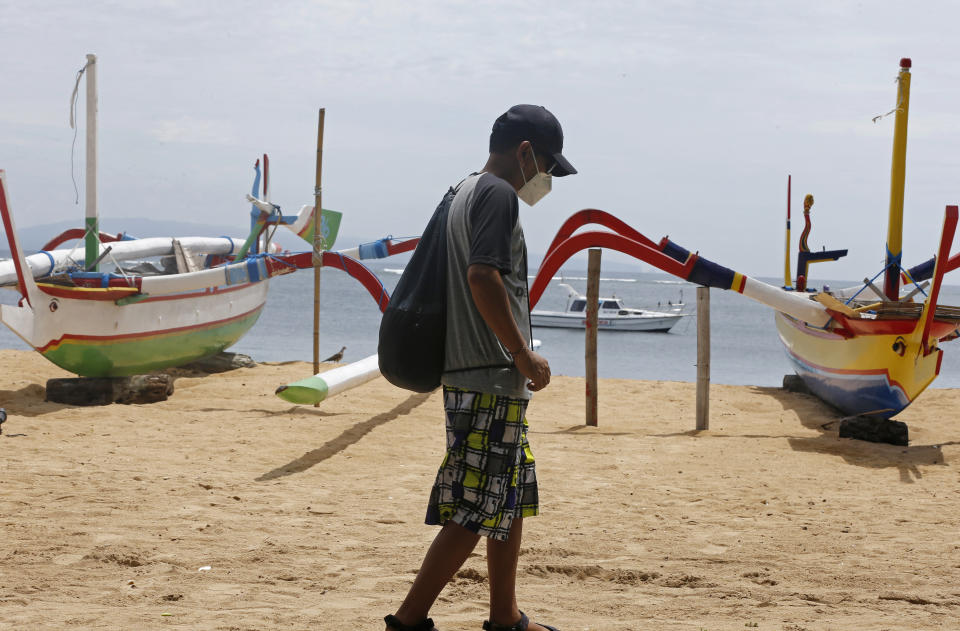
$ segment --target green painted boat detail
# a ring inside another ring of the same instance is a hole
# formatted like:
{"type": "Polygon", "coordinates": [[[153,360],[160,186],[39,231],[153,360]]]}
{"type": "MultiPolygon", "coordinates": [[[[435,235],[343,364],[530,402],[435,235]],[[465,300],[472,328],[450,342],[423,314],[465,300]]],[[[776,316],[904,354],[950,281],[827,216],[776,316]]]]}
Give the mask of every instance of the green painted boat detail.
{"type": "Polygon", "coordinates": [[[85,217],[85,255],[84,264],[91,267],[88,271],[97,272],[99,266],[94,264],[99,254],[99,238],[98,217],[95,216],[91,217],[85,217]]]}
{"type": "Polygon", "coordinates": [[[306,405],[319,403],[327,397],[328,391],[328,385],[323,378],[316,375],[278,388],[276,392],[277,396],[286,401],[297,404],[302,404],[306,405]]]}
{"type": "Polygon", "coordinates": [[[144,294],[140,293],[129,296],[126,296],[118,299],[114,302],[119,306],[124,306],[134,304],[141,302],[150,298],[150,294],[144,294]]]}
{"type": "Polygon", "coordinates": [[[180,365],[217,353],[232,345],[256,323],[262,310],[262,306],[238,318],[199,326],[195,328],[150,334],[140,337],[96,339],[66,338],[44,350],[40,351],[46,359],[68,371],[84,377],[106,377],[135,375],[180,365]]]}

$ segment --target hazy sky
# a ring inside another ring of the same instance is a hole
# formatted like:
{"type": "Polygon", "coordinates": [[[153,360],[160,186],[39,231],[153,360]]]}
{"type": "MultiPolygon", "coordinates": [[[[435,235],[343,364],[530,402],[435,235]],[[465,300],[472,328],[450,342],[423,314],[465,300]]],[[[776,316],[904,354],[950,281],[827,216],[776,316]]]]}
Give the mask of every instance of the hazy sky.
{"type": "MultiPolygon", "coordinates": [[[[70,173],[69,97],[86,52],[99,55],[101,217],[151,216],[237,226],[238,237],[245,231],[253,160],[266,151],[272,159],[272,198],[289,212],[312,200],[317,109],[325,106],[324,206],[344,212],[342,232],[361,239],[418,234],[446,188],[485,162],[489,129],[496,116],[517,102],[544,104],[558,116],[566,134],[565,153],[581,174],[555,181],[553,193],[533,209],[522,205],[521,215],[531,252],[542,252],[565,217],[586,206],[610,211],[655,240],[668,233],[677,243],[748,275],[782,275],[787,173],[794,177],[794,247],[800,234],[802,194],[816,195],[811,247],[851,248],[848,259],[816,269],[820,277],[858,279],[881,270],[886,232],[893,119],[870,120],[894,107],[898,61],[906,55],[914,59],[906,191],[905,262],[912,264],[933,255],[946,204],[960,202],[960,55],[955,32],[960,10],[950,3],[861,2],[477,1],[151,2],[1,2],[0,168],[6,169],[15,217],[21,227],[80,217],[70,173]]],[[[77,145],[78,174],[83,152],[81,128],[77,145]]]]}

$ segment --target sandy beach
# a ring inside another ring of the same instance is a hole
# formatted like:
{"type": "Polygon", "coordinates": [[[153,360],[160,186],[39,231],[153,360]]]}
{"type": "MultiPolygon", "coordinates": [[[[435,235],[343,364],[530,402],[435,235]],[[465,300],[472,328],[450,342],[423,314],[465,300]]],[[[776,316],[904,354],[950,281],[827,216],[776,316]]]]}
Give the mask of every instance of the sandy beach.
{"type": "MultiPolygon", "coordinates": [[[[45,380],[67,375],[32,352],[0,351],[0,403],[10,414],[0,439],[0,629],[366,629],[378,631],[404,595],[436,530],[422,524],[427,496],[441,456],[443,433],[440,394],[418,395],[396,389],[381,378],[316,407],[295,407],[273,396],[275,387],[310,374],[308,363],[266,364],[221,374],[179,376],[173,396],[161,404],[79,408],[44,402],[45,380]]],[[[713,386],[710,431],[694,432],[694,384],[606,380],[600,385],[600,427],[583,427],[583,379],[558,377],[532,401],[528,415],[540,481],[542,516],[527,520],[519,573],[518,600],[532,617],[567,631],[666,629],[870,630],[960,628],[960,429],[957,418],[960,390],[929,390],[899,417],[911,427],[909,448],[838,439],[835,413],[810,397],[773,388],[713,386]]],[[[431,612],[440,631],[479,630],[486,613],[485,561],[480,547],[431,612]]]]}

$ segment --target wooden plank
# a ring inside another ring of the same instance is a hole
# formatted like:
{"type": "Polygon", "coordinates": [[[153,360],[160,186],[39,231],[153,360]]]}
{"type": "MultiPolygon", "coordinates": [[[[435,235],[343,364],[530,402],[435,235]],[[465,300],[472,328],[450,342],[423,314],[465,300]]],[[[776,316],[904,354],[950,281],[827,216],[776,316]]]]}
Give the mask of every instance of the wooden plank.
{"type": "Polygon", "coordinates": [[[172,239],[171,243],[173,248],[178,273],[186,273],[200,271],[194,263],[192,258],[187,255],[181,243],[178,239],[172,239]]]}
{"type": "Polygon", "coordinates": [[[144,404],[165,401],[174,391],[174,380],[171,375],[162,373],[112,378],[107,377],[101,378],[60,378],[50,379],[46,382],[45,401],[80,406],[90,406],[109,405],[113,403],[132,404],[144,404]]]}
{"type": "Polygon", "coordinates": [[[832,310],[852,318],[861,318],[860,313],[847,305],[833,296],[824,292],[820,292],[814,296],[814,300],[832,310]]]}

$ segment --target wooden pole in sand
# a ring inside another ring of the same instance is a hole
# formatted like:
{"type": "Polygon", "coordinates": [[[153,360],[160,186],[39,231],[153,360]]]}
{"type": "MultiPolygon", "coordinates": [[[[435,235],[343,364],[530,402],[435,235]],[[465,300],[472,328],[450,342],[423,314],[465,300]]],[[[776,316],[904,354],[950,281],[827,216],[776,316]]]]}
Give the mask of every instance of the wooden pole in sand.
{"type": "Polygon", "coordinates": [[[710,300],[709,287],[697,287],[697,367],[696,406],[696,430],[709,430],[709,396],[710,374],[710,300]]]}
{"type": "Polygon", "coordinates": [[[319,113],[316,162],[313,249],[312,262],[314,267],[313,356],[313,374],[318,374],[319,368],[320,290],[321,286],[322,254],[324,247],[322,231],[322,205],[321,201],[322,163],[322,152],[325,108],[320,108],[319,113]]]}
{"type": "Polygon", "coordinates": [[[585,359],[586,397],[586,426],[598,426],[598,409],[597,388],[598,384],[597,363],[597,333],[599,298],[599,285],[601,262],[601,248],[590,248],[588,255],[588,268],[587,289],[585,359]]]}

